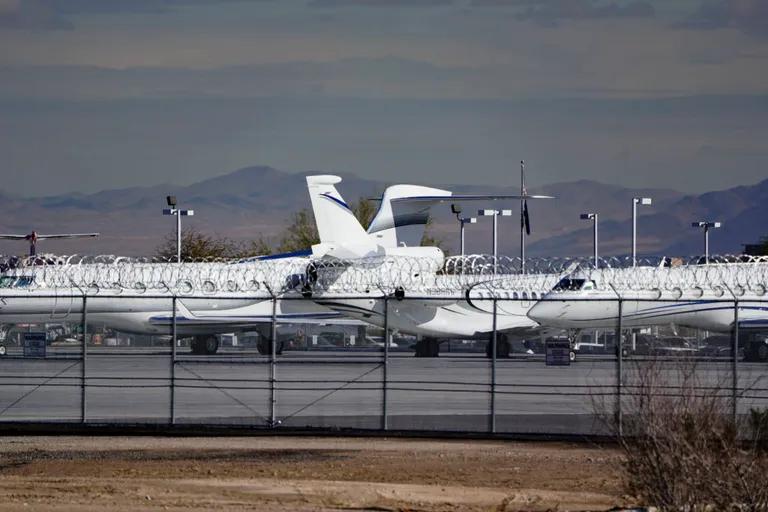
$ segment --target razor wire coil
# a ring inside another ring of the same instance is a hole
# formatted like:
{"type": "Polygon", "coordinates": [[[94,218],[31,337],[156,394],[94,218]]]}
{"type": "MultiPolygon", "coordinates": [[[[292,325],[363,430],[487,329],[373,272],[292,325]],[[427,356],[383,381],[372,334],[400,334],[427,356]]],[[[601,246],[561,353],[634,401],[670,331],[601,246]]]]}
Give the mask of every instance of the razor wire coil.
{"type": "Polygon", "coordinates": [[[603,258],[596,267],[592,258],[531,258],[526,260],[524,273],[521,260],[515,257],[480,255],[452,256],[441,261],[433,258],[400,256],[371,257],[350,260],[297,257],[278,259],[219,260],[176,263],[109,255],[92,256],[37,256],[26,259],[0,257],[2,287],[20,287],[19,282],[30,288],[74,288],[86,293],[164,293],[180,295],[228,293],[252,293],[278,295],[293,292],[330,293],[391,293],[396,289],[438,295],[470,293],[492,297],[511,297],[549,292],[566,273],[593,282],[595,289],[657,292],[693,296],[707,293],[737,295],[747,293],[763,296],[768,288],[768,257],[734,255],[712,256],[707,265],[698,257],[683,261],[664,258],[643,259],[633,268],[628,258],[603,258]]]}

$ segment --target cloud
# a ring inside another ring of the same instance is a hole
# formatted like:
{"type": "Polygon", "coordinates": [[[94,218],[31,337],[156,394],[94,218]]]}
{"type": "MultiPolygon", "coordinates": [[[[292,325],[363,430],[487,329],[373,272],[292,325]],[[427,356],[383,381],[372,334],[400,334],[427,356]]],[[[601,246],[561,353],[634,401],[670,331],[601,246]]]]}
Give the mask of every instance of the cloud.
{"type": "Polygon", "coordinates": [[[705,0],[691,17],[678,26],[684,28],[710,30],[732,27],[736,28],[746,33],[754,35],[768,36],[768,1],[764,0],[705,0]]]}
{"type": "Polygon", "coordinates": [[[57,12],[69,14],[90,13],[122,13],[139,12],[158,13],[169,12],[176,8],[189,6],[210,5],[244,2],[244,0],[127,0],[46,0],[57,12]]]}
{"type": "Polygon", "coordinates": [[[649,2],[642,0],[634,0],[628,3],[622,3],[615,1],[608,2],[597,0],[473,0],[473,5],[478,6],[511,7],[520,9],[515,18],[522,21],[531,21],[544,26],[555,26],[562,20],[573,20],[631,18],[655,18],[655,9],[649,2]]]}
{"type": "Polygon", "coordinates": [[[41,30],[66,29],[72,29],[72,24],[61,15],[50,3],[43,0],[0,0],[0,29],[41,30]]]}
{"type": "Polygon", "coordinates": [[[338,7],[432,7],[453,5],[455,0],[312,0],[309,5],[313,7],[333,8],[338,7]]]}
{"type": "Polygon", "coordinates": [[[154,13],[167,13],[178,7],[203,5],[213,5],[229,2],[236,3],[244,0],[88,0],[0,0],[0,29],[44,30],[71,29],[75,26],[69,17],[80,14],[154,13]]]}
{"type": "Polygon", "coordinates": [[[64,99],[161,98],[227,98],[277,96],[319,96],[390,97],[410,96],[427,97],[462,97],[468,80],[483,71],[476,68],[461,66],[440,66],[424,61],[391,57],[375,58],[352,58],[321,62],[302,61],[222,67],[209,69],[142,67],[119,69],[90,66],[0,66],[0,101],[13,98],[64,99]]]}

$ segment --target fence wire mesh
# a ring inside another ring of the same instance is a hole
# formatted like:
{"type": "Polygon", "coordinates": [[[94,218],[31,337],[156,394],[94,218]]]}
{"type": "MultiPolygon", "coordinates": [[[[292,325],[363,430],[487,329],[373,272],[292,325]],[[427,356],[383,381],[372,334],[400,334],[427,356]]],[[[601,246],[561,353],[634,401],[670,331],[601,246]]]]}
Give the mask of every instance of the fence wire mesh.
{"type": "Polygon", "coordinates": [[[6,352],[0,359],[0,422],[52,422],[238,425],[267,429],[304,428],[588,435],[607,432],[602,411],[629,415],[643,368],[655,363],[666,376],[658,394],[682,393],[674,373],[682,367],[695,369],[700,392],[715,390],[731,398],[735,417],[768,407],[768,329],[744,323],[768,314],[766,260],[738,257],[682,262],[658,261],[652,266],[627,267],[626,262],[569,260],[526,261],[527,274],[519,274],[519,260],[482,256],[451,257],[438,265],[430,260],[382,258],[363,261],[271,260],[176,264],[101,258],[71,258],[44,265],[14,264],[3,272],[0,341],[6,352]],[[573,327],[539,325],[525,314],[536,305],[572,306],[578,302],[595,304],[614,312],[603,323],[573,327]],[[695,307],[690,318],[699,319],[717,306],[728,319],[724,330],[693,328],[670,319],[637,321],[637,309],[645,304],[661,307],[695,307]],[[563,278],[593,283],[591,290],[607,294],[573,297],[570,283],[557,287],[563,278]],[[33,332],[46,338],[44,353],[25,353],[25,337],[33,332]],[[47,300],[44,320],[34,314],[31,298],[47,300]],[[442,315],[464,315],[449,330],[442,315]],[[128,329],[114,319],[131,319],[143,328],[128,329]]]}

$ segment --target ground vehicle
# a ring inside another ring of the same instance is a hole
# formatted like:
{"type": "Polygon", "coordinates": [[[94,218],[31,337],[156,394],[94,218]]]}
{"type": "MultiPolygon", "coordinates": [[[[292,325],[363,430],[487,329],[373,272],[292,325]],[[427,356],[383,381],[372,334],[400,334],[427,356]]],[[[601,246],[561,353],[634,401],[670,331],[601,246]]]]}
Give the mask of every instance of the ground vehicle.
{"type": "Polygon", "coordinates": [[[658,355],[677,356],[689,356],[697,354],[697,348],[693,346],[691,342],[683,337],[675,336],[661,337],[654,348],[653,353],[658,355]]]}
{"type": "Polygon", "coordinates": [[[713,335],[704,339],[699,350],[699,355],[706,357],[730,357],[732,352],[732,340],[730,336],[724,335],[713,335]]]}

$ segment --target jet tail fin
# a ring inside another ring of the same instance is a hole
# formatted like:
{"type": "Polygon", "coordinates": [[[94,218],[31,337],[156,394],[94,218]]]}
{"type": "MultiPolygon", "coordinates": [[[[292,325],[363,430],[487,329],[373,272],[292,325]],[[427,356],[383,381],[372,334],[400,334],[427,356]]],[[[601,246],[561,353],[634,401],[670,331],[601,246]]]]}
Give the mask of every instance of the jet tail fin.
{"type": "Polygon", "coordinates": [[[331,175],[306,176],[310,198],[321,243],[326,244],[340,243],[353,245],[358,244],[366,244],[370,243],[370,238],[357,219],[349,206],[338,192],[334,185],[342,181],[340,177],[331,175]]]}

